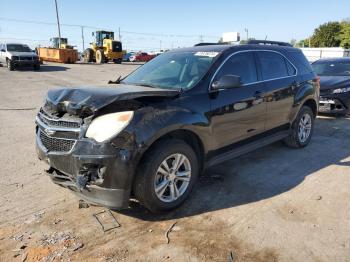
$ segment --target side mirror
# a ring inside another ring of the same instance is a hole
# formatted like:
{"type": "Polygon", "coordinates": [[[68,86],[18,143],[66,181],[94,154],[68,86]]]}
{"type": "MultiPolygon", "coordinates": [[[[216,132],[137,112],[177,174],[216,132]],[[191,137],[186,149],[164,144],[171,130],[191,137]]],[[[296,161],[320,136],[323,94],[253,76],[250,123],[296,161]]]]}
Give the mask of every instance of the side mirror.
{"type": "Polygon", "coordinates": [[[234,75],[223,75],[219,80],[212,83],[211,88],[213,90],[225,89],[234,88],[241,86],[241,80],[240,76],[234,75]]]}
{"type": "Polygon", "coordinates": [[[0,51],[2,52],[6,52],[6,50],[5,49],[1,49],[0,51]]]}
{"type": "Polygon", "coordinates": [[[92,36],[95,36],[95,34],[96,33],[92,32],[92,36]]]}

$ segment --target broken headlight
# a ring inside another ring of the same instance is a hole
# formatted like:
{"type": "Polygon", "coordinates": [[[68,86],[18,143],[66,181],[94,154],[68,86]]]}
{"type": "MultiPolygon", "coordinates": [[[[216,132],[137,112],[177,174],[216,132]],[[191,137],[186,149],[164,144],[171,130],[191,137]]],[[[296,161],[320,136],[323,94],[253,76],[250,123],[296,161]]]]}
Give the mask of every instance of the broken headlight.
{"type": "Polygon", "coordinates": [[[95,139],[98,142],[103,142],[115,136],[119,133],[129,124],[133,117],[134,113],[133,111],[125,111],[123,112],[113,113],[100,116],[94,119],[91,123],[86,133],[86,137],[95,139]]]}
{"type": "Polygon", "coordinates": [[[350,92],[350,87],[346,87],[348,88],[340,88],[333,90],[333,93],[336,94],[348,92],[350,92]]]}

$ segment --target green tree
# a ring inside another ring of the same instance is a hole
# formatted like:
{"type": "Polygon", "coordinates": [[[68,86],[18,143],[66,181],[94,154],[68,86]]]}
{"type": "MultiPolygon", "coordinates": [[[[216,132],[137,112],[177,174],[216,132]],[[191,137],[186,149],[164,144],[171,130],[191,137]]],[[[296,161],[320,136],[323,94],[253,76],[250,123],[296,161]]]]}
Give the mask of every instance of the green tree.
{"type": "Polygon", "coordinates": [[[350,22],[347,21],[343,21],[341,24],[341,30],[339,35],[340,45],[342,47],[346,49],[349,49],[350,47],[350,22]]]}
{"type": "Polygon", "coordinates": [[[341,42],[339,38],[342,28],[341,24],[338,22],[330,22],[323,24],[314,30],[314,33],[311,38],[311,47],[339,47],[341,42]]]}

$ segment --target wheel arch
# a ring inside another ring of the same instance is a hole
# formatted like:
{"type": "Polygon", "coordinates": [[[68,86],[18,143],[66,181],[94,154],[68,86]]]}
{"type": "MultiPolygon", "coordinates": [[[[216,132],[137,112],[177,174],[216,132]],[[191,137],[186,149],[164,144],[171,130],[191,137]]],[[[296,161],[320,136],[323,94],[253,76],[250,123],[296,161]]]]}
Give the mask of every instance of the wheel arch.
{"type": "Polygon", "coordinates": [[[137,167],[142,163],[143,159],[147,153],[148,152],[153,149],[156,145],[163,141],[167,139],[176,139],[184,141],[187,144],[193,149],[196,154],[198,158],[198,163],[200,172],[202,171],[204,164],[205,154],[205,150],[204,145],[201,139],[198,134],[197,135],[194,131],[187,129],[178,129],[170,131],[169,131],[163,134],[158,137],[153,141],[152,142],[143,153],[139,161],[138,162],[137,167]]]}
{"type": "Polygon", "coordinates": [[[301,105],[303,106],[307,106],[311,108],[313,112],[315,118],[317,115],[317,110],[318,112],[317,106],[317,102],[313,99],[308,99],[301,105]]]}

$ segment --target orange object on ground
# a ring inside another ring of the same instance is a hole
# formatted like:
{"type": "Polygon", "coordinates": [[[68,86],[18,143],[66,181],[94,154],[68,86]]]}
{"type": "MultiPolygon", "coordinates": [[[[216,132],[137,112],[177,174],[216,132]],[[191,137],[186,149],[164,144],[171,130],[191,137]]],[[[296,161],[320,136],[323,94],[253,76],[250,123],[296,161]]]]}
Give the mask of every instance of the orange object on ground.
{"type": "Polygon", "coordinates": [[[77,50],[73,49],[52,48],[41,47],[37,49],[39,57],[41,61],[47,61],[63,63],[74,63],[79,60],[78,59],[78,54],[77,50]]]}

